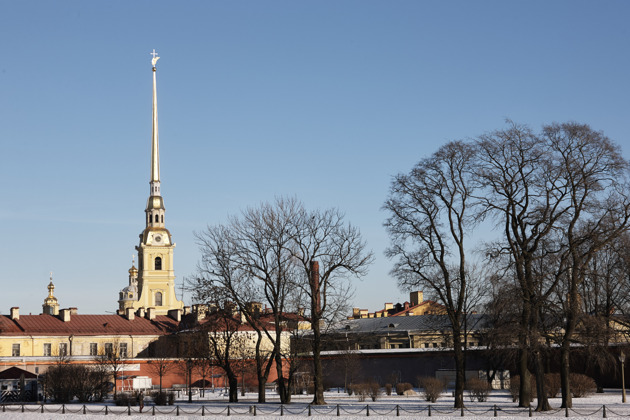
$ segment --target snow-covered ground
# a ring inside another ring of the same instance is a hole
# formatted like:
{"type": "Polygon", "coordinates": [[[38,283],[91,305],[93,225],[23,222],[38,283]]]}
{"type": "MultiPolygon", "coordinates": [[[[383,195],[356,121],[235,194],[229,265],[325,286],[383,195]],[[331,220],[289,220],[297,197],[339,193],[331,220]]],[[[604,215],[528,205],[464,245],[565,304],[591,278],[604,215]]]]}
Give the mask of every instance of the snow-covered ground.
{"type": "MultiPolygon", "coordinates": [[[[461,410],[453,410],[453,398],[450,393],[444,395],[434,405],[423,401],[420,395],[410,396],[382,396],[375,402],[370,401],[358,402],[357,397],[335,392],[329,392],[324,396],[329,405],[324,407],[312,407],[311,414],[318,420],[328,420],[337,419],[337,404],[341,417],[366,417],[368,404],[370,419],[375,420],[392,418],[397,416],[396,406],[401,420],[428,418],[431,406],[431,416],[446,420],[461,419],[461,410]]],[[[256,393],[243,396],[238,404],[230,404],[230,419],[235,420],[254,417],[253,405],[256,405],[256,418],[263,420],[293,418],[308,418],[308,404],[313,396],[294,396],[292,404],[282,407],[282,412],[276,396],[268,392],[268,404],[256,404],[256,393]]],[[[195,394],[192,404],[187,402],[187,396],[182,394],[175,404],[179,407],[179,418],[176,406],[156,407],[156,415],[161,420],[181,418],[227,417],[227,400],[225,394],[218,391],[214,393],[207,392],[204,398],[195,394]]],[[[105,414],[105,406],[101,404],[92,404],[86,405],[87,414],[83,414],[83,404],[67,404],[63,415],[61,405],[47,404],[42,415],[40,406],[27,405],[23,414],[20,406],[7,406],[5,412],[0,412],[0,419],[38,420],[67,418],[90,419],[102,419],[105,414]]],[[[602,394],[594,394],[586,398],[574,399],[574,407],[568,411],[569,419],[592,418],[604,418],[604,404],[607,418],[630,417],[630,403],[622,404],[620,390],[607,390],[602,394]]],[[[496,408],[497,417],[504,419],[522,419],[529,416],[528,410],[518,408],[506,391],[494,391],[486,402],[472,402],[466,397],[464,415],[466,419],[477,419],[494,417],[496,408]]],[[[130,417],[126,408],[108,405],[107,409],[108,415],[121,416],[131,420],[138,420],[152,417],[153,407],[147,397],[147,403],[142,413],[138,413],[138,407],[131,407],[130,417]]],[[[557,420],[566,418],[565,409],[559,409],[560,398],[550,399],[553,411],[542,414],[532,413],[534,417],[557,420]]]]}

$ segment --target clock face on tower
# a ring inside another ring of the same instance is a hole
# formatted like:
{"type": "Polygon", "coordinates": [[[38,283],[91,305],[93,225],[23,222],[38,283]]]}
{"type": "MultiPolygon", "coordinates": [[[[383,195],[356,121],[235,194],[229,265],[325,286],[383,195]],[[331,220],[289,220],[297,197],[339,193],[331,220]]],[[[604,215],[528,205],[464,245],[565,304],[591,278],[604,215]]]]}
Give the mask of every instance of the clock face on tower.
{"type": "Polygon", "coordinates": [[[157,243],[161,243],[162,239],[162,236],[160,235],[156,235],[154,238],[155,242],[157,243]]]}

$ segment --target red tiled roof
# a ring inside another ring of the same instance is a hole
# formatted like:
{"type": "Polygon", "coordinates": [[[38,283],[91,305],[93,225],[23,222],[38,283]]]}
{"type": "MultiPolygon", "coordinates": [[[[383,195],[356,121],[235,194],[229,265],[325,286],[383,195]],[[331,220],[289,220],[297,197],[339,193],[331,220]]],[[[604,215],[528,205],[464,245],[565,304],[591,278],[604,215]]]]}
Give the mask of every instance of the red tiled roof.
{"type": "Polygon", "coordinates": [[[137,335],[162,335],[177,329],[178,322],[167,316],[156,316],[154,320],[137,317],[131,320],[119,315],[85,315],[73,314],[67,322],[62,321],[59,317],[45,314],[39,315],[21,315],[18,320],[12,320],[6,315],[0,317],[0,335],[19,335],[23,334],[38,335],[109,335],[114,334],[137,335]]]}

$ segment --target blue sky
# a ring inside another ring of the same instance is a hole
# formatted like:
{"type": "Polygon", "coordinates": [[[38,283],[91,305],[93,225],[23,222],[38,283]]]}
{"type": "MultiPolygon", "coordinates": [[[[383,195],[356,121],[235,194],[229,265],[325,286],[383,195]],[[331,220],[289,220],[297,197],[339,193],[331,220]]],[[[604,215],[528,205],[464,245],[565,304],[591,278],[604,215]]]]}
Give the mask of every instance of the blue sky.
{"type": "Polygon", "coordinates": [[[151,117],[151,50],[159,52],[158,83],[162,187],[167,213],[167,224],[175,241],[175,271],[179,281],[194,272],[199,255],[192,233],[226,220],[227,216],[281,195],[298,197],[310,208],[340,207],[349,221],[359,227],[377,259],[368,276],[357,284],[355,305],[378,311],[383,303],[407,300],[388,273],[392,264],[383,255],[388,239],[382,225],[386,215],[381,209],[393,174],[408,171],[413,164],[448,140],[469,138],[503,127],[506,118],[538,128],[544,123],[571,120],[590,124],[623,146],[625,156],[630,157],[630,25],[630,3],[623,1],[368,1],[198,1],[176,2],[154,1],[0,1],[0,267],[0,314],[18,305],[23,313],[40,313],[51,270],[61,307],[78,306],[80,314],[116,311],[118,291],[127,284],[127,272],[144,223],[144,209],[149,192],[151,117]]]}

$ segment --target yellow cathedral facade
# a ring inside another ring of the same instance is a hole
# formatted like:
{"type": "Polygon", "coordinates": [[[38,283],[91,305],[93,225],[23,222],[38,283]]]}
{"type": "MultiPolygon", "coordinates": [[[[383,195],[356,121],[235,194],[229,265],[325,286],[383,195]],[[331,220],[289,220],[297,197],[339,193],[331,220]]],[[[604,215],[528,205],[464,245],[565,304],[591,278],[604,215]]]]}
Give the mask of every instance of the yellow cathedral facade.
{"type": "Polygon", "coordinates": [[[151,159],[150,193],[145,210],[145,228],[140,235],[140,241],[136,249],[138,253],[138,269],[134,263],[129,271],[129,285],[120,292],[118,313],[123,315],[129,311],[147,310],[152,307],[157,315],[166,315],[169,310],[183,310],[184,306],[183,302],[177,299],[175,291],[175,278],[173,266],[173,257],[175,245],[165,223],[165,208],[163,198],[161,194],[158,127],[156,72],[156,63],[159,58],[154,50],[152,59],[153,89],[151,159]]]}

